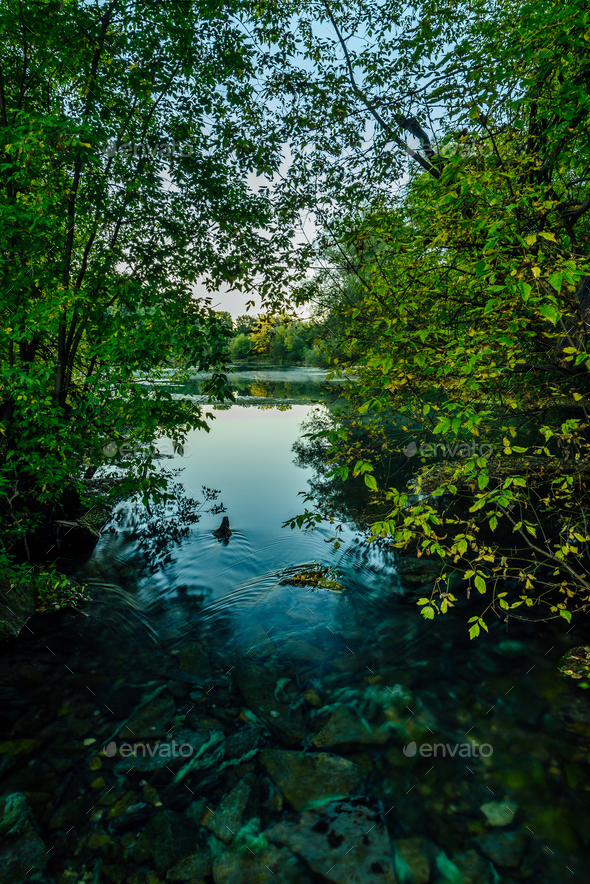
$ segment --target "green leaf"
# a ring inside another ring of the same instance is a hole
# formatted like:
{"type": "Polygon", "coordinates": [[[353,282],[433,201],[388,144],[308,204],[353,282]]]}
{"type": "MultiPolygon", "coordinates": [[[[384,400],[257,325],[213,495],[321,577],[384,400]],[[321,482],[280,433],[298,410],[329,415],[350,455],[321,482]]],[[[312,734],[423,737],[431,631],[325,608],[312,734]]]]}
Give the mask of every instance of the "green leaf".
{"type": "Polygon", "coordinates": [[[554,324],[559,320],[560,314],[559,310],[552,304],[548,303],[544,303],[539,306],[539,311],[542,316],[548,319],[554,324]]]}
{"type": "Polygon", "coordinates": [[[483,577],[479,575],[477,575],[474,580],[475,587],[482,594],[486,592],[486,583],[483,577]]]}
{"type": "Polygon", "coordinates": [[[364,480],[366,485],[370,490],[375,491],[377,488],[377,483],[374,477],[370,473],[365,473],[364,480]]]}

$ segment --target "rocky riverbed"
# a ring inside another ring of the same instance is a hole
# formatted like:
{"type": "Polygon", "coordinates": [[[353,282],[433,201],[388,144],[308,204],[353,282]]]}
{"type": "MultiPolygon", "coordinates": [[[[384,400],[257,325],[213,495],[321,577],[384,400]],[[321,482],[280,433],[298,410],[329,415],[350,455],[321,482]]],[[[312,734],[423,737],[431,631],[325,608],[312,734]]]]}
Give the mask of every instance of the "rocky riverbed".
{"type": "Polygon", "coordinates": [[[365,612],[363,619],[317,621],[300,603],[297,628],[281,633],[251,619],[236,633],[220,620],[181,636],[168,627],[157,637],[130,612],[119,617],[62,612],[32,618],[28,635],[4,646],[2,657],[2,735],[0,745],[0,881],[11,884],[32,880],[60,884],[121,884],[303,882],[410,884],[509,884],[584,879],[590,823],[588,808],[590,709],[585,693],[559,679],[545,647],[547,635],[528,636],[528,646],[499,632],[483,643],[466,645],[463,630],[448,619],[442,627],[426,626],[413,609],[400,602],[385,612],[365,612]]]}

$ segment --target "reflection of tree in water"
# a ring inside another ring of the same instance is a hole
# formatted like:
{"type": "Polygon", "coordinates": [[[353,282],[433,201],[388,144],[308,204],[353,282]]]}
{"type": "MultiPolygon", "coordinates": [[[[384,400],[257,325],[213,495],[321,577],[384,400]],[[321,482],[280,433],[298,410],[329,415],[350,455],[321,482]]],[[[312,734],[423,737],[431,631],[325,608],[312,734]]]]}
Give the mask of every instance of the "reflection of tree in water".
{"type": "Polygon", "coordinates": [[[328,459],[329,442],[325,435],[320,435],[336,428],[337,422],[333,414],[325,408],[315,407],[301,425],[303,436],[293,444],[292,450],[295,454],[294,464],[298,467],[312,469],[315,475],[307,481],[311,489],[304,499],[307,503],[313,503],[314,507],[327,517],[334,520],[361,523],[365,512],[368,494],[362,477],[354,479],[351,474],[345,483],[338,474],[329,476],[335,466],[328,459]]]}
{"type": "Polygon", "coordinates": [[[370,505],[370,494],[363,476],[353,477],[353,465],[362,455],[374,464],[374,476],[380,485],[405,489],[414,470],[411,461],[400,452],[396,452],[394,442],[384,447],[382,438],[375,440],[352,412],[332,412],[326,408],[316,407],[302,423],[301,428],[304,436],[295,442],[292,449],[296,456],[294,462],[297,467],[313,469],[314,475],[309,481],[310,491],[304,498],[307,504],[312,504],[315,511],[330,520],[352,522],[362,530],[374,519],[383,515],[384,509],[370,505]],[[331,445],[327,437],[328,432],[336,430],[340,423],[347,427],[351,444],[349,460],[332,461],[329,453],[331,445]],[[346,466],[349,474],[345,481],[340,477],[339,468],[346,466]]]}
{"type": "Polygon", "coordinates": [[[188,534],[192,526],[198,522],[204,513],[216,515],[225,512],[225,505],[214,503],[221,491],[202,486],[202,502],[188,496],[183,485],[172,481],[169,475],[169,484],[160,501],[156,503],[146,503],[142,505],[136,501],[132,501],[116,512],[106,532],[119,534],[123,541],[132,542],[134,551],[129,562],[140,574],[152,574],[172,560],[172,549],[180,543],[188,534]]]}

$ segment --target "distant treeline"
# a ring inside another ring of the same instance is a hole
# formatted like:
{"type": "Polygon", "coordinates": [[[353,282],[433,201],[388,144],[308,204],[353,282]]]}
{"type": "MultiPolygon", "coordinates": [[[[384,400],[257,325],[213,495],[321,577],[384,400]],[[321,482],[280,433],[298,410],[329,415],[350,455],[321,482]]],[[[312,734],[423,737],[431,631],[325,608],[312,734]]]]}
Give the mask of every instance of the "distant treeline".
{"type": "Polygon", "coordinates": [[[237,362],[263,361],[274,363],[301,364],[322,367],[327,364],[318,341],[319,329],[316,321],[293,318],[285,314],[279,315],[266,314],[238,316],[234,321],[229,313],[222,313],[224,322],[232,331],[232,337],[228,339],[228,349],[231,360],[237,362]]]}

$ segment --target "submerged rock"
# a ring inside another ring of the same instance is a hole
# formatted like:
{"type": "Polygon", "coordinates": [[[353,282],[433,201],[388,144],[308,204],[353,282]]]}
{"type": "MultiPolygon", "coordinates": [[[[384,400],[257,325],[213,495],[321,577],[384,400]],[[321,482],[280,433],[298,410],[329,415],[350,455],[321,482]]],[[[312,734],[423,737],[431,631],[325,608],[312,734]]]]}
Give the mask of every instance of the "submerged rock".
{"type": "Polygon", "coordinates": [[[508,868],[514,868],[518,867],[523,857],[526,846],[526,835],[519,831],[509,831],[480,836],[476,839],[478,845],[482,852],[498,866],[508,868]]]}
{"type": "Polygon", "coordinates": [[[206,679],[212,675],[210,656],[206,648],[201,642],[195,641],[191,641],[182,646],[178,657],[179,671],[175,673],[175,677],[185,680],[190,683],[204,687],[206,679]]]}
{"type": "Polygon", "coordinates": [[[298,822],[284,821],[263,833],[271,842],[285,846],[306,861],[314,872],[334,884],[396,884],[389,838],[376,802],[363,798],[334,802],[302,814],[298,822]]]}
{"type": "Polygon", "coordinates": [[[200,823],[217,837],[226,843],[230,843],[241,825],[243,816],[251,793],[250,787],[243,780],[225,797],[215,811],[207,809],[200,823]]]}
{"type": "Polygon", "coordinates": [[[325,727],[314,737],[313,744],[319,748],[344,745],[357,743],[368,744],[384,744],[388,738],[387,732],[380,728],[372,726],[363,721],[354,713],[345,706],[340,706],[332,715],[325,727]]]}
{"type": "Polygon", "coordinates": [[[508,802],[489,802],[481,805],[480,809],[484,814],[489,825],[496,827],[500,827],[509,825],[514,821],[518,806],[516,803],[507,801],[508,802]]]}
{"type": "Polygon", "coordinates": [[[169,728],[169,724],[175,712],[175,705],[172,697],[168,694],[164,694],[157,697],[135,712],[123,730],[121,736],[128,741],[151,737],[165,736],[169,728]]]}
{"type": "Polygon", "coordinates": [[[31,812],[24,794],[17,792],[9,795],[4,798],[0,804],[0,836],[4,836],[12,834],[18,834],[23,825],[31,817],[31,812]]]}
{"type": "Polygon", "coordinates": [[[431,872],[431,867],[435,860],[437,851],[433,844],[424,838],[415,837],[413,838],[399,839],[394,842],[395,850],[395,869],[399,880],[412,884],[425,884],[430,880],[431,872]]]}
{"type": "Polygon", "coordinates": [[[280,848],[274,845],[268,845],[262,850],[254,853],[243,847],[239,849],[233,848],[218,857],[213,866],[213,877],[215,884],[268,884],[272,880],[285,884],[311,884],[311,879],[301,862],[289,850],[280,848]]]}
{"type": "Polygon", "coordinates": [[[0,881],[4,884],[19,884],[26,880],[34,880],[41,874],[49,859],[46,846],[28,820],[22,827],[18,835],[8,837],[0,849],[0,881]]]}
{"type": "MultiPolygon", "coordinates": [[[[147,774],[167,767],[171,770],[176,771],[190,763],[208,742],[216,756],[223,756],[223,750],[219,748],[224,738],[220,728],[205,728],[201,730],[172,730],[167,739],[149,741],[141,740],[135,741],[129,740],[128,744],[133,751],[117,762],[115,769],[118,774],[125,774],[132,768],[147,774]]],[[[198,766],[204,768],[215,760],[204,753],[198,766]]]]}
{"type": "Polygon", "coordinates": [[[202,850],[191,855],[184,859],[168,871],[166,877],[170,881],[188,881],[192,882],[195,878],[199,878],[211,874],[213,866],[213,857],[209,847],[205,846],[202,850]]]}
{"type": "Polygon", "coordinates": [[[327,655],[326,651],[314,644],[307,641],[299,635],[290,634],[286,636],[281,650],[282,654],[293,659],[293,660],[310,663],[323,663],[327,655]]]}
{"type": "Polygon", "coordinates": [[[158,872],[162,873],[177,865],[183,860],[195,853],[198,848],[198,839],[199,827],[181,813],[170,810],[166,810],[157,814],[150,822],[138,840],[134,855],[135,862],[141,862],[148,858],[152,859],[158,872]]]}
{"type": "Polygon", "coordinates": [[[452,858],[453,862],[458,869],[461,875],[461,884],[493,884],[497,877],[490,862],[479,855],[475,850],[472,849],[462,853],[453,854],[452,858]]]}
{"type": "Polygon", "coordinates": [[[270,670],[262,666],[252,666],[246,669],[237,669],[236,674],[236,679],[245,701],[252,712],[281,731],[287,745],[294,745],[303,739],[305,731],[305,724],[301,708],[291,709],[289,703],[284,701],[285,696],[277,687],[283,673],[270,670]]]}
{"type": "Polygon", "coordinates": [[[8,755],[23,758],[37,753],[41,745],[41,741],[33,738],[25,738],[23,739],[11,740],[0,743],[0,755],[8,755]]]}
{"type": "Polygon", "coordinates": [[[0,834],[2,838],[0,849],[0,881],[4,884],[19,884],[26,880],[36,880],[44,870],[49,858],[46,846],[35,830],[33,816],[23,793],[13,793],[0,800],[0,834]]]}
{"type": "Polygon", "coordinates": [[[84,817],[93,803],[86,796],[80,796],[70,801],[65,801],[53,814],[49,823],[48,827],[50,831],[61,829],[68,829],[76,824],[80,818],[84,817]]]}
{"type": "Polygon", "coordinates": [[[339,756],[326,753],[317,753],[306,755],[301,752],[266,748],[261,752],[259,758],[271,778],[297,812],[321,806],[337,799],[341,799],[357,793],[362,787],[366,774],[359,766],[339,756]]]}

